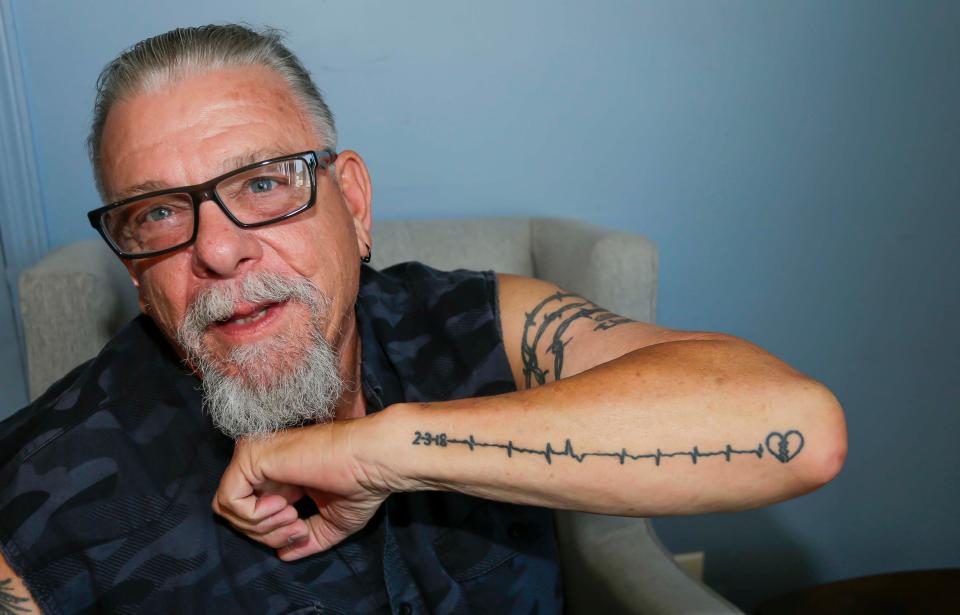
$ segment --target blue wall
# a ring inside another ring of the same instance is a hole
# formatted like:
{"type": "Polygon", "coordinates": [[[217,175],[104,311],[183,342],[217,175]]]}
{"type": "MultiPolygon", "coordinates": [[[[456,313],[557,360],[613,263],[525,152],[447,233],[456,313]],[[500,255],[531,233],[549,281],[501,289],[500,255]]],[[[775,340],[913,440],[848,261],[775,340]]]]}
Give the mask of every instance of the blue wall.
{"type": "Polygon", "coordinates": [[[674,328],[721,330],[751,339],[832,387],[847,409],[850,456],[841,478],[814,495],[759,511],[657,521],[662,538],[673,550],[707,549],[707,579],[746,608],[760,598],[803,585],[890,570],[960,565],[958,463],[960,342],[960,206],[960,4],[945,2],[508,2],[305,2],[196,1],[71,3],[33,0],[14,3],[51,246],[94,236],[82,214],[97,203],[83,147],[97,72],[115,53],[136,40],[178,25],[241,20],[288,29],[290,45],[313,71],[337,115],[343,144],[366,154],[375,182],[378,217],[541,215],[577,217],[643,234],[656,241],[661,251],[660,322],[674,328]]]}

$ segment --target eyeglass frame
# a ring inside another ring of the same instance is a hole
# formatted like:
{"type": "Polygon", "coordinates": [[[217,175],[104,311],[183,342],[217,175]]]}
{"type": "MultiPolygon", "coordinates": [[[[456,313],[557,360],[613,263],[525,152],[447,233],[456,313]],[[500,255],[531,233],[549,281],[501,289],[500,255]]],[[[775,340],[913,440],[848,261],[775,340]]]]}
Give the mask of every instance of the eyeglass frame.
{"type": "Polygon", "coordinates": [[[200,205],[208,200],[213,201],[235,225],[243,229],[258,228],[286,220],[301,213],[314,206],[316,201],[317,183],[316,172],[320,165],[321,157],[328,160],[323,168],[326,169],[333,165],[337,157],[337,153],[329,149],[322,150],[310,150],[260,161],[238,168],[201,183],[188,186],[169,188],[129,197],[92,210],[87,213],[89,222],[118,256],[125,259],[138,259],[160,256],[193,244],[198,236],[200,215],[199,211],[200,205]],[[239,220],[222,201],[215,188],[221,182],[234,176],[268,165],[298,158],[304,160],[309,167],[310,195],[307,203],[278,217],[254,223],[245,223],[239,220]],[[176,245],[156,251],[132,254],[123,251],[112,239],[103,227],[103,215],[110,211],[140,200],[162,196],[167,194],[186,194],[191,197],[193,209],[193,230],[190,239],[176,245]]]}

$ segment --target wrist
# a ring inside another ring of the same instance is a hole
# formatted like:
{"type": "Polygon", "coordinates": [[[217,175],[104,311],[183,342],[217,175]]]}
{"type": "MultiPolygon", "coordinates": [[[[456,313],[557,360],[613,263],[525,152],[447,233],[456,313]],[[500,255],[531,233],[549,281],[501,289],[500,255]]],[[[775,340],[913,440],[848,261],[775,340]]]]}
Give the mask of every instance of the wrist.
{"type": "Polygon", "coordinates": [[[355,424],[351,434],[351,448],[364,476],[368,477],[372,489],[389,493],[418,491],[429,489],[428,485],[419,479],[414,458],[404,446],[406,442],[407,426],[412,424],[412,416],[416,411],[417,404],[394,404],[377,413],[352,421],[355,424]]]}

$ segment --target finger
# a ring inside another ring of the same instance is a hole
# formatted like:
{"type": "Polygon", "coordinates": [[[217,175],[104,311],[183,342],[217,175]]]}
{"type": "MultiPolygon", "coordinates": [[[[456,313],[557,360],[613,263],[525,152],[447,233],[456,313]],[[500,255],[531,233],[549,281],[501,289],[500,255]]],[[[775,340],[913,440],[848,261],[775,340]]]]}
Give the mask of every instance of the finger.
{"type": "Polygon", "coordinates": [[[275,495],[267,495],[262,497],[251,496],[239,501],[223,503],[218,496],[214,501],[214,511],[226,519],[234,528],[248,535],[256,535],[263,534],[279,526],[288,524],[296,520],[298,515],[295,509],[285,498],[275,495]]]}
{"type": "Polygon", "coordinates": [[[284,561],[293,561],[327,550],[343,540],[350,534],[337,528],[318,515],[315,515],[306,520],[305,526],[308,531],[307,536],[301,540],[279,548],[277,552],[278,557],[284,561]]]}
{"type": "Polygon", "coordinates": [[[238,468],[235,463],[231,463],[222,476],[213,501],[213,508],[216,513],[226,517],[235,516],[244,519],[261,519],[255,517],[258,498],[254,486],[238,468]]]}
{"type": "Polygon", "coordinates": [[[306,524],[303,519],[297,519],[292,523],[275,529],[267,533],[261,535],[249,536],[254,540],[275,549],[280,549],[300,542],[308,538],[309,534],[306,524]]]}
{"type": "Polygon", "coordinates": [[[213,502],[213,508],[216,513],[249,528],[254,524],[268,518],[302,497],[302,492],[299,488],[271,482],[268,486],[275,491],[267,493],[261,490],[261,485],[253,485],[235,464],[230,464],[222,477],[213,502]]]}
{"type": "Polygon", "coordinates": [[[255,516],[258,496],[252,495],[239,499],[228,500],[224,494],[218,492],[214,498],[212,506],[214,512],[223,517],[233,525],[241,529],[250,530],[255,523],[278,511],[267,508],[262,510],[264,516],[260,517],[255,516]]]}
{"type": "Polygon", "coordinates": [[[292,504],[298,501],[304,497],[304,493],[301,487],[285,483],[281,483],[270,480],[266,480],[255,488],[255,492],[262,497],[268,494],[278,495],[286,499],[288,503],[292,504]]]}
{"type": "Polygon", "coordinates": [[[298,511],[292,506],[286,506],[278,512],[263,520],[255,524],[252,528],[252,533],[260,535],[265,535],[277,529],[289,526],[298,521],[298,511]]]}
{"type": "Polygon", "coordinates": [[[252,522],[257,522],[265,520],[273,516],[287,508],[293,508],[293,503],[285,497],[275,494],[265,494],[258,497],[254,504],[252,516],[248,520],[252,522]]]}
{"type": "Polygon", "coordinates": [[[313,539],[309,534],[298,540],[294,540],[285,546],[277,548],[277,556],[283,561],[289,562],[298,560],[320,552],[324,550],[313,539]]]}

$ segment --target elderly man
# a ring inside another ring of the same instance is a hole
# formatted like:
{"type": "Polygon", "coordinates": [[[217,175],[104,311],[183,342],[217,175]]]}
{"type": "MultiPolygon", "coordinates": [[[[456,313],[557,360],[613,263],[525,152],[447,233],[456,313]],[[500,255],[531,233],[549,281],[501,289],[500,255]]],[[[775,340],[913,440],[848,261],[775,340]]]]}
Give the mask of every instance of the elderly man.
{"type": "Polygon", "coordinates": [[[142,42],[112,61],[101,77],[90,144],[96,179],[107,205],[90,212],[90,220],[127,267],[143,311],[96,358],[73,371],[38,400],[0,426],[0,608],[6,611],[297,612],[560,612],[563,600],[549,508],[644,516],[737,510],[769,504],[811,491],[837,475],[847,444],[842,410],[828,389],[744,340],[722,334],[671,330],[622,318],[547,282],[487,272],[440,272],[412,262],[380,272],[364,265],[371,251],[371,181],[361,156],[336,149],[333,119],[307,72],[272,31],[258,33],[236,25],[176,30],[142,42]]]}

